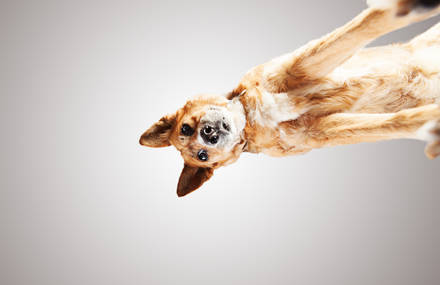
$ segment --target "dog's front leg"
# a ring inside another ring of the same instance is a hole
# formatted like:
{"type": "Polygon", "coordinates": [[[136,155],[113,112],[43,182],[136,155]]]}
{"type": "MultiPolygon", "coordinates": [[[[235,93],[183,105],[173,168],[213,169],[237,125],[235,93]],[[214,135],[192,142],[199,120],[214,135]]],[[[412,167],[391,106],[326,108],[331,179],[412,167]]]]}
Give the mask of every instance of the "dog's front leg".
{"type": "Polygon", "coordinates": [[[303,87],[307,87],[313,84],[317,84],[321,78],[325,76],[353,55],[360,49],[375,39],[394,30],[401,28],[413,22],[420,21],[435,15],[440,11],[440,7],[433,8],[420,12],[402,13],[402,5],[405,3],[412,3],[415,5],[405,8],[410,9],[417,7],[413,2],[419,2],[421,1],[398,0],[384,0],[380,1],[373,1],[372,7],[365,10],[345,25],[328,34],[320,39],[312,41],[294,52],[277,58],[265,64],[263,72],[263,81],[266,88],[273,92],[282,92],[303,87]]]}
{"type": "Polygon", "coordinates": [[[421,139],[427,141],[429,144],[426,150],[429,157],[432,158],[440,154],[440,122],[440,106],[435,104],[403,110],[397,113],[375,114],[341,113],[334,114],[320,118],[317,122],[306,131],[307,139],[307,145],[313,148],[338,145],[394,139],[405,138],[421,139]]]}

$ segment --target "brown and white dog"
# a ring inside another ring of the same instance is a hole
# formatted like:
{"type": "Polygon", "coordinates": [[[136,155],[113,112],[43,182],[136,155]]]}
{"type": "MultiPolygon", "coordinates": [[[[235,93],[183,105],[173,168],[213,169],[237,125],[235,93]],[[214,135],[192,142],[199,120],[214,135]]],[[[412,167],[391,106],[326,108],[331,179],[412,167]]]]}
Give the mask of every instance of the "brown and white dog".
{"type": "Polygon", "coordinates": [[[311,42],[297,50],[251,69],[232,92],[224,95],[204,95],[191,99],[177,112],[163,117],[141,136],[139,144],[150,147],[163,147],[173,145],[180,151],[185,163],[178,183],[177,194],[182,197],[198,188],[213,175],[215,169],[236,161],[242,152],[263,153],[274,156],[283,156],[304,153],[320,147],[403,138],[413,138],[427,141],[425,152],[430,159],[440,155],[440,23],[407,43],[373,48],[361,49],[376,38],[392,31],[433,16],[440,12],[440,0],[368,0],[369,7],[348,23],[320,39],[311,42]]]}

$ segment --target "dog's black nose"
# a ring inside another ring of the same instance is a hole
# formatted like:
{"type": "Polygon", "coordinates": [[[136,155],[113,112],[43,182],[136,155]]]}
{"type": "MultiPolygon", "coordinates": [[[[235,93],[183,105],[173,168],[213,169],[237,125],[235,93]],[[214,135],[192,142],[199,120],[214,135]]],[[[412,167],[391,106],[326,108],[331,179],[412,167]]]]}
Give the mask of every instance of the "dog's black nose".
{"type": "Polygon", "coordinates": [[[200,135],[206,143],[213,144],[214,144],[218,143],[219,139],[219,131],[217,128],[207,125],[203,127],[200,132],[200,135]]]}
{"type": "Polygon", "coordinates": [[[216,144],[217,143],[219,138],[218,135],[213,135],[215,136],[210,137],[209,141],[211,142],[209,143],[216,144]]]}
{"type": "Polygon", "coordinates": [[[213,129],[211,126],[206,126],[203,128],[203,132],[207,135],[208,135],[212,133],[213,129]]]}

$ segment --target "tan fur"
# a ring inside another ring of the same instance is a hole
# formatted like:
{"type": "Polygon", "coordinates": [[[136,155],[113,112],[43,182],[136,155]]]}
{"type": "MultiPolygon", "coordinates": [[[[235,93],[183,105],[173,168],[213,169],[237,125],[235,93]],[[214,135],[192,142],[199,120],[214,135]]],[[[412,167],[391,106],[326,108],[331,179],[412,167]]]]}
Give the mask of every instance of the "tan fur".
{"type": "Polygon", "coordinates": [[[415,2],[391,0],[379,2],[387,5],[370,7],[344,26],[318,40],[313,41],[298,50],[251,69],[242,79],[237,87],[226,96],[202,96],[189,101],[185,106],[174,114],[165,117],[142,135],[141,144],[149,146],[164,146],[168,143],[174,145],[181,153],[185,161],[178,192],[180,197],[196,189],[211,176],[214,169],[236,161],[243,151],[280,156],[304,153],[314,148],[400,138],[426,138],[429,143],[425,151],[431,159],[440,153],[440,59],[440,28],[440,23],[408,43],[374,48],[362,49],[368,43],[380,36],[407,25],[431,17],[440,11],[439,7],[423,13],[417,13],[411,10],[415,2]],[[200,129],[200,122],[208,105],[227,106],[232,101],[241,104],[247,122],[233,148],[226,150],[201,144],[197,133],[200,129]],[[182,137],[179,131],[183,123],[190,125],[197,130],[192,137],[182,137]],[[209,153],[209,161],[200,161],[196,155],[201,148],[209,153]],[[428,122],[437,122],[423,134],[419,133],[428,122]],[[170,128],[164,136],[164,125],[170,128]]]}

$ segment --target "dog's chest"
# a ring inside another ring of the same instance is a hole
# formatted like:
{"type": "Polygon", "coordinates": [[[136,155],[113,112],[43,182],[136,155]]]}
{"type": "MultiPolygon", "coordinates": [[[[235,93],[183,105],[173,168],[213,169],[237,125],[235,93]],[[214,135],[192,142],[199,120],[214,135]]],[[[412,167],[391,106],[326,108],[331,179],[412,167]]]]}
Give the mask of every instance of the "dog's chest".
{"type": "Polygon", "coordinates": [[[293,103],[290,99],[287,93],[278,93],[274,94],[258,87],[247,94],[251,105],[248,111],[248,120],[253,125],[258,125],[262,127],[275,128],[282,122],[294,120],[298,118],[301,114],[301,113],[297,111],[293,103]]]}
{"type": "Polygon", "coordinates": [[[293,152],[297,152],[297,148],[301,143],[301,139],[297,137],[303,135],[301,131],[295,127],[295,123],[306,111],[296,107],[290,97],[285,93],[271,93],[259,88],[246,92],[246,107],[248,124],[245,131],[247,135],[247,139],[253,152],[262,152],[274,156],[281,156],[293,152]]]}

